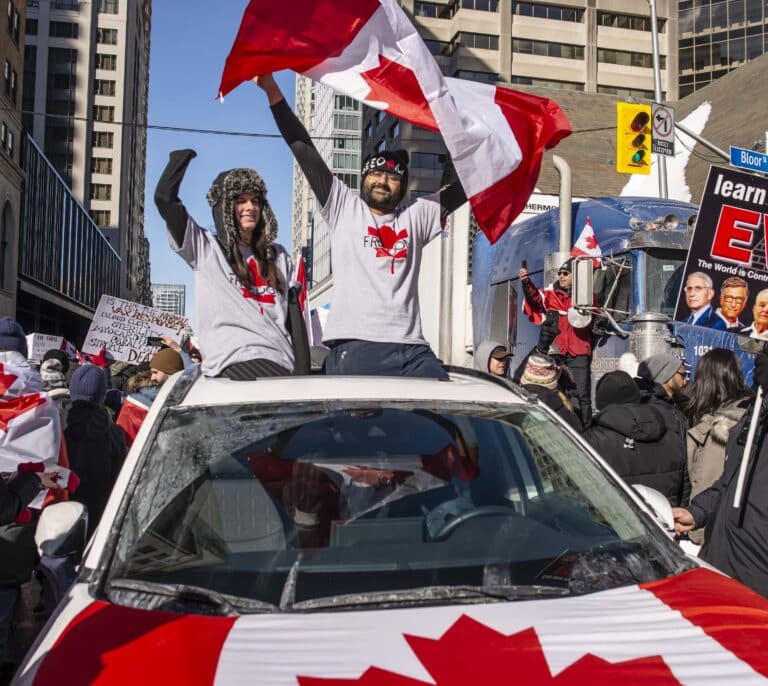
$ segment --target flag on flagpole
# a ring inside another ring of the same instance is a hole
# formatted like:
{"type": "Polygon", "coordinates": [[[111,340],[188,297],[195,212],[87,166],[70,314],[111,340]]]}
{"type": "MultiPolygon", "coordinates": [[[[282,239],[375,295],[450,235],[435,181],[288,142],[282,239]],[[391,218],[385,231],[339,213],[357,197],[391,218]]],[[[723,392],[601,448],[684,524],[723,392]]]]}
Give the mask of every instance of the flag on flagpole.
{"type": "Polygon", "coordinates": [[[484,83],[444,77],[432,55],[396,0],[297,0],[289,4],[268,0],[251,0],[245,11],[237,37],[225,65],[219,91],[222,97],[239,85],[257,75],[289,68],[377,109],[384,110],[398,118],[442,134],[479,225],[491,242],[495,242],[524,208],[538,178],[543,152],[571,133],[570,124],[559,106],[548,99],[484,83]]]}
{"type": "Polygon", "coordinates": [[[310,346],[313,342],[308,296],[308,286],[305,261],[303,254],[300,253],[296,263],[294,280],[301,288],[298,298],[298,302],[301,309],[302,315],[305,325],[310,346]]]}
{"type": "Polygon", "coordinates": [[[587,217],[585,224],[577,240],[571,250],[571,256],[575,257],[584,256],[591,256],[593,259],[593,266],[596,268],[602,266],[602,252],[600,247],[589,217],[587,217]]]}

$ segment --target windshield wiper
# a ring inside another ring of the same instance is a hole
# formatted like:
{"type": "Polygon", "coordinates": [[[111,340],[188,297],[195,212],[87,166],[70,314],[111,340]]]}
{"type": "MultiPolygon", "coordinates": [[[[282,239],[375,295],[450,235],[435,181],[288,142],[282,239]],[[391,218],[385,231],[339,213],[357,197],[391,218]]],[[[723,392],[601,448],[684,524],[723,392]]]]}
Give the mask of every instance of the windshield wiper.
{"type": "Polygon", "coordinates": [[[560,587],[536,585],[473,586],[468,585],[441,585],[418,588],[390,591],[337,595],[298,602],[291,605],[292,610],[332,609],[374,605],[381,607],[439,602],[444,601],[465,601],[476,602],[525,600],[539,598],[566,596],[570,594],[569,589],[560,587]]]}
{"type": "Polygon", "coordinates": [[[220,593],[203,587],[183,584],[172,584],[124,579],[112,579],[107,586],[107,591],[126,591],[150,596],[152,600],[146,603],[146,609],[159,609],[157,599],[163,599],[181,604],[188,603],[203,604],[216,609],[219,614],[230,616],[252,613],[276,611],[278,608],[273,604],[263,601],[220,593]]]}

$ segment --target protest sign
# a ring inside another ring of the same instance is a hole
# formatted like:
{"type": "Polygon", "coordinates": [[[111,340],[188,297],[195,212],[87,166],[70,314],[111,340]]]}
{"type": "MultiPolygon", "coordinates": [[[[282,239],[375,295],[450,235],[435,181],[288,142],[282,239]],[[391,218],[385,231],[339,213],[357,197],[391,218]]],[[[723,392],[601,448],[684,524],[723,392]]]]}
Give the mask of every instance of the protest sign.
{"type": "Polygon", "coordinates": [[[63,350],[72,359],[76,357],[77,350],[75,346],[64,337],[50,334],[31,333],[26,336],[28,351],[28,359],[40,361],[48,350],[55,349],[63,350]]]}
{"type": "Polygon", "coordinates": [[[188,324],[185,317],[137,303],[106,295],[101,298],[83,347],[83,353],[96,354],[105,349],[109,357],[115,360],[137,364],[148,360],[159,348],[147,344],[148,337],[160,337],[166,335],[179,342],[188,324]]]}
{"type": "Polygon", "coordinates": [[[691,242],[675,312],[675,320],[712,329],[731,332],[761,340],[768,340],[768,256],[765,233],[768,190],[768,179],[732,169],[713,166],[710,170],[691,242]]]}

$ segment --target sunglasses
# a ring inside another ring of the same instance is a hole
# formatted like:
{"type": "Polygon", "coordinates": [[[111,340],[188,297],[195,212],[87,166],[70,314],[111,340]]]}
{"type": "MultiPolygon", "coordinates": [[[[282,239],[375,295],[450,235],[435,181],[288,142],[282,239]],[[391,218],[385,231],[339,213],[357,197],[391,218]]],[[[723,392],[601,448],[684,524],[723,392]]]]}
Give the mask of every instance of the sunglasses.
{"type": "Polygon", "coordinates": [[[570,275],[570,272],[566,270],[561,270],[557,272],[558,276],[570,275]]]}

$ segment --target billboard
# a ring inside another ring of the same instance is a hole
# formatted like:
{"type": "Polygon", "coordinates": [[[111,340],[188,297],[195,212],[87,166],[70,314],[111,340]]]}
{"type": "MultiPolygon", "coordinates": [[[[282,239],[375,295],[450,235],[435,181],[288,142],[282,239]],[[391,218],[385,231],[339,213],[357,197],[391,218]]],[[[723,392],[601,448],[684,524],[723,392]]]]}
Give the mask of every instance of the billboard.
{"type": "Polygon", "coordinates": [[[675,320],[720,331],[727,331],[756,339],[768,341],[768,248],[766,238],[766,223],[768,179],[733,169],[714,166],[710,169],[696,222],[675,311],[675,320]]]}

